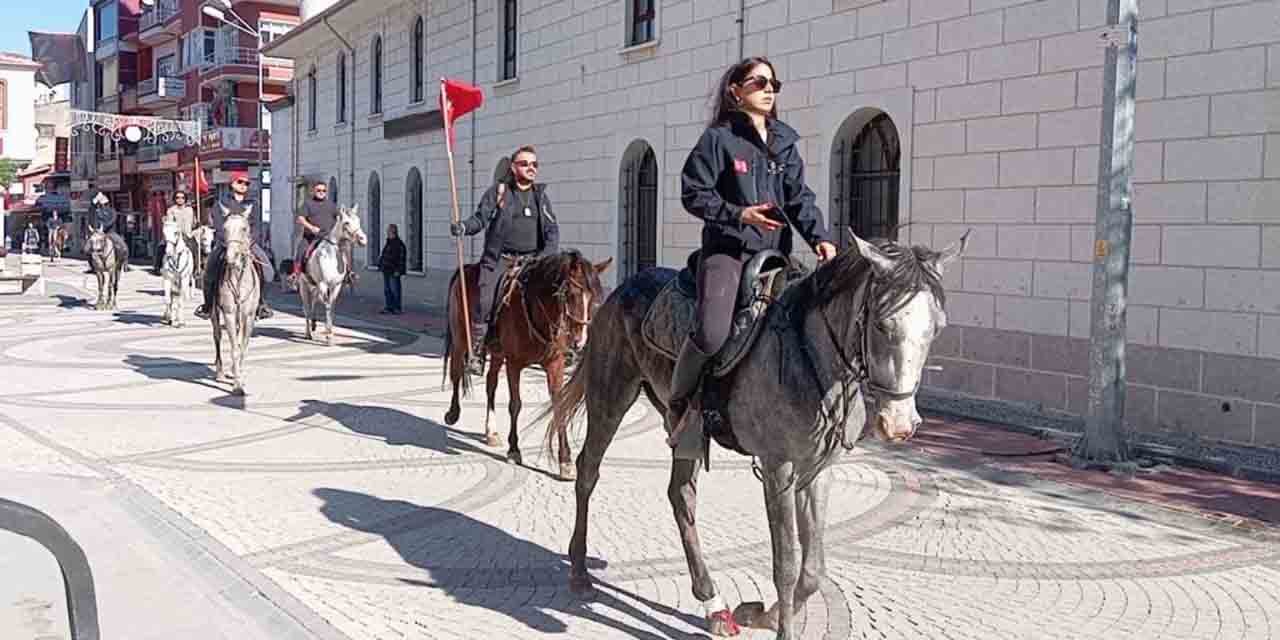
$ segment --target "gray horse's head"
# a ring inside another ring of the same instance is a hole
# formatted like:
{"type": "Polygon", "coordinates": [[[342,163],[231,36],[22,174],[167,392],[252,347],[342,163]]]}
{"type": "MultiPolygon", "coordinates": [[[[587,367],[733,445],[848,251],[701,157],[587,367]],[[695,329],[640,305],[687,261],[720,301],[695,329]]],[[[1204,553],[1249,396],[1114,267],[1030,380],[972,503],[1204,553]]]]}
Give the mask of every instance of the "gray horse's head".
{"type": "Polygon", "coordinates": [[[107,235],[98,227],[92,227],[87,243],[90,254],[105,254],[109,249],[113,248],[107,235]]]}
{"type": "Polygon", "coordinates": [[[871,264],[872,274],[866,298],[867,313],[861,348],[867,372],[866,388],[875,403],[875,411],[871,418],[872,427],[880,437],[890,441],[903,441],[913,436],[923,420],[917,411],[915,399],[932,342],[947,324],[941,278],[942,271],[963,252],[967,244],[967,235],[939,253],[920,246],[904,246],[890,242],[870,243],[853,235],[856,252],[871,264]]]}
{"type": "Polygon", "coordinates": [[[367,237],[361,226],[361,222],[358,213],[358,205],[348,208],[344,207],[340,208],[338,218],[335,225],[337,227],[340,239],[346,239],[351,241],[360,246],[365,246],[367,243],[367,237]]]}
{"type": "Polygon", "coordinates": [[[234,214],[220,203],[223,215],[223,228],[226,247],[226,257],[229,262],[236,259],[247,257],[251,258],[251,250],[252,242],[250,218],[252,207],[245,207],[242,213],[234,214]]]}

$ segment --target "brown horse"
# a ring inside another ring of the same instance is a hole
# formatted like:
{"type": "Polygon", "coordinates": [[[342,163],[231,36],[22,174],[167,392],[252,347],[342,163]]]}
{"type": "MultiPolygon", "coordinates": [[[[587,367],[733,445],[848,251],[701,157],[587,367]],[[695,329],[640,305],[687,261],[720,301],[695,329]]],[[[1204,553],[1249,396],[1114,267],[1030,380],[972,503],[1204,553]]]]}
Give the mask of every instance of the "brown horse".
{"type": "MultiPolygon", "coordinates": [[[[578,351],[586,342],[586,331],[595,309],[604,298],[599,275],[610,267],[612,257],[594,265],[576,251],[566,251],[531,260],[524,265],[515,281],[498,294],[505,302],[498,302],[492,332],[497,338],[488,346],[489,360],[486,381],[487,405],[485,425],[487,445],[497,447],[501,442],[498,432],[489,425],[493,414],[499,374],[504,364],[507,368],[510,424],[507,459],[516,464],[523,464],[518,439],[518,418],[521,408],[520,379],[523,369],[538,364],[546,373],[548,390],[553,399],[563,384],[567,353],[578,351]]],[[[446,336],[446,372],[452,384],[452,401],[445,418],[446,425],[454,425],[460,416],[459,389],[465,396],[470,390],[470,380],[465,371],[466,339],[454,345],[454,337],[466,336],[469,329],[462,315],[458,277],[456,271],[449,288],[446,336]]],[[[561,434],[558,453],[559,471],[561,479],[573,479],[574,471],[567,435],[561,434]]],[[[467,281],[468,309],[474,311],[478,295],[478,265],[468,265],[465,270],[467,281]]]]}
{"type": "Polygon", "coordinates": [[[54,263],[58,260],[60,260],[69,239],[69,230],[65,224],[60,224],[51,228],[49,235],[49,262],[54,263]]]}

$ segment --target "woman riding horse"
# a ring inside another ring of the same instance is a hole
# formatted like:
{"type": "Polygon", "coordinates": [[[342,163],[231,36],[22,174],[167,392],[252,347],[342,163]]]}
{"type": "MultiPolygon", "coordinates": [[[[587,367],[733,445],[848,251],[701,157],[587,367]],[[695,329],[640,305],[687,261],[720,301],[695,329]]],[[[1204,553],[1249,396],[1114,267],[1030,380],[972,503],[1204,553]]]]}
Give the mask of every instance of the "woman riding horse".
{"type": "MultiPolygon", "coordinates": [[[[834,257],[838,248],[829,240],[813,193],[805,183],[804,164],[797,147],[800,138],[796,131],[777,118],[775,99],[781,87],[771,63],[763,57],[745,59],[728,70],[720,81],[713,119],[689,155],[682,171],[682,202],[689,212],[704,221],[700,261],[697,270],[697,312],[694,333],[686,339],[675,366],[668,417],[674,433],[681,432],[680,424],[707,365],[728,339],[743,266],[755,253],[769,249],[791,254],[793,225],[823,261],[834,257]]],[[[714,398],[705,396],[703,406],[704,425],[719,419],[720,407],[707,404],[714,398]]]]}

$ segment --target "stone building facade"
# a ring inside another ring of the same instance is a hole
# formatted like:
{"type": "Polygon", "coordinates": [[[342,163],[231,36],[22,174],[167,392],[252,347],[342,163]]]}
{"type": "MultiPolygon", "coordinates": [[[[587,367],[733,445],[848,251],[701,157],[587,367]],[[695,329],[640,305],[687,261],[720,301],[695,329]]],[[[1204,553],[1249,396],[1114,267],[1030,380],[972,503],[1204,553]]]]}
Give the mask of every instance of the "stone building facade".
{"type": "MultiPolygon", "coordinates": [[[[534,0],[415,1],[340,0],[273,44],[267,53],[296,61],[292,106],[275,112],[275,182],[325,179],[337,185],[341,203],[359,203],[367,227],[397,223],[416,257],[405,295],[438,305],[454,262],[445,146],[432,117],[441,75],[474,80],[485,88],[486,104],[458,127],[458,175],[465,216],[506,155],[519,144],[535,144],[563,227],[563,241],[595,258],[616,256],[625,272],[647,264],[679,265],[698,239],[699,223],[679,205],[679,170],[707,120],[709,96],[720,73],[742,53],[770,56],[783,82],[781,116],[802,134],[809,179],[832,226],[875,236],[902,224],[898,238],[941,247],[972,227],[973,241],[962,265],[946,274],[951,328],[936,346],[928,384],[937,397],[979,399],[1048,416],[1076,416],[1085,409],[1092,255],[1101,118],[1103,50],[1098,42],[1107,0],[534,0]]],[[[1280,125],[1280,1],[1144,0],[1140,27],[1134,244],[1129,313],[1129,423],[1145,433],[1192,434],[1241,444],[1280,447],[1280,125]]],[[[295,197],[276,199],[274,239],[286,241],[295,197]]]]}

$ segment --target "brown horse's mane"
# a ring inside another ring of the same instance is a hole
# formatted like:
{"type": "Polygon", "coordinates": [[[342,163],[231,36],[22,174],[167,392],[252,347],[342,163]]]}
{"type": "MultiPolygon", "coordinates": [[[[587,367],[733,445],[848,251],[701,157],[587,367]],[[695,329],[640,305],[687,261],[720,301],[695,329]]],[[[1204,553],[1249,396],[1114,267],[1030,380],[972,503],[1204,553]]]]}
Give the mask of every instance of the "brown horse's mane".
{"type": "Polygon", "coordinates": [[[579,251],[572,249],[539,257],[524,269],[522,277],[529,294],[533,296],[550,296],[559,293],[572,277],[575,271],[581,270],[586,276],[586,282],[580,283],[587,286],[596,300],[602,300],[602,287],[592,265],[579,251]]]}

